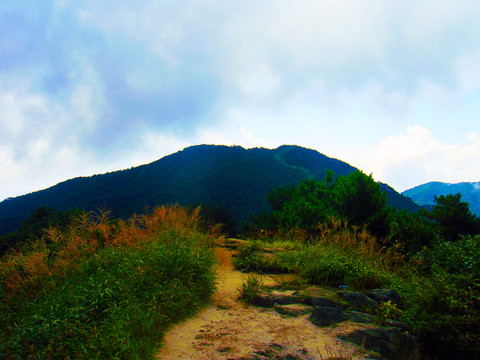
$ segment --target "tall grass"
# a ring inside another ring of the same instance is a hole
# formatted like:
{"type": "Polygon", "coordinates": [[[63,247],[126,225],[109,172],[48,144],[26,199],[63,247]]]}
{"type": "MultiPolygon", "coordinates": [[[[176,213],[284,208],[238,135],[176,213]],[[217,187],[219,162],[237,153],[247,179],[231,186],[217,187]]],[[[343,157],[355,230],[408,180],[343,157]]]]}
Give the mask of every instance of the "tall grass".
{"type": "Polygon", "coordinates": [[[331,218],[329,223],[318,226],[318,236],[313,240],[313,244],[305,248],[301,254],[299,269],[301,275],[316,284],[336,286],[345,285],[362,290],[368,288],[388,286],[395,271],[401,269],[405,263],[402,255],[383,246],[380,241],[369,233],[366,228],[350,227],[346,221],[331,218]]]}
{"type": "Polygon", "coordinates": [[[150,214],[134,217],[128,221],[114,220],[106,213],[82,213],[67,229],[49,228],[45,237],[32,243],[21,251],[11,251],[0,260],[0,353],[7,359],[151,359],[166,328],[171,324],[191,314],[212,295],[215,289],[215,260],[211,249],[216,236],[198,232],[198,209],[193,211],[177,206],[165,206],[156,209],[150,214]]]}
{"type": "Polygon", "coordinates": [[[402,300],[397,309],[390,304],[381,304],[377,314],[380,318],[395,315],[400,320],[410,325],[419,339],[425,346],[426,354],[432,358],[445,359],[480,359],[480,236],[465,236],[454,242],[448,242],[440,239],[428,249],[423,250],[408,260],[394,248],[386,249],[379,240],[369,234],[365,228],[356,228],[336,219],[331,219],[329,223],[318,226],[317,237],[298,236],[302,232],[294,231],[287,233],[269,233],[270,239],[265,237],[252,245],[247,244],[240,249],[236,263],[243,268],[258,271],[295,271],[310,283],[336,288],[341,285],[348,285],[349,289],[361,290],[380,287],[393,288],[400,293],[402,300]],[[274,243],[282,243],[282,235],[293,244],[284,247],[290,251],[276,253],[274,257],[262,257],[262,249],[274,243]]]}
{"type": "Polygon", "coordinates": [[[382,246],[380,241],[369,233],[365,228],[350,227],[346,221],[331,218],[328,223],[319,225],[316,230],[316,237],[309,236],[302,231],[292,230],[287,232],[269,233],[261,233],[261,241],[252,241],[240,247],[235,263],[236,267],[247,270],[270,272],[297,272],[312,283],[329,286],[350,285],[351,288],[364,289],[388,285],[393,275],[393,271],[402,269],[404,265],[403,255],[382,246]],[[273,246],[282,246],[286,251],[276,253],[272,256],[265,256],[262,251],[266,247],[273,246]]]}

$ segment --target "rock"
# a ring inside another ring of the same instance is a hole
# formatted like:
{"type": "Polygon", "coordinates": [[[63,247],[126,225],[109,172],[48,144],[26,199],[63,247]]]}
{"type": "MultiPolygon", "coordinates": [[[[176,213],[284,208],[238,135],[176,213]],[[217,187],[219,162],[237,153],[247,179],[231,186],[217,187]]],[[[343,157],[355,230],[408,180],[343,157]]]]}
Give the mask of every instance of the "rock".
{"type": "Polygon", "coordinates": [[[370,290],[365,292],[366,295],[374,300],[378,302],[386,302],[390,301],[395,304],[399,305],[401,303],[401,299],[400,295],[396,290],[390,289],[373,289],[375,290],[370,290]]]}
{"type": "Polygon", "coordinates": [[[359,323],[374,323],[375,321],[375,319],[372,315],[356,311],[352,311],[349,315],[349,320],[359,323]]]}
{"type": "Polygon", "coordinates": [[[345,308],[345,306],[337,299],[334,298],[338,297],[333,293],[320,289],[310,289],[312,290],[300,291],[294,293],[299,296],[305,304],[313,306],[328,307],[345,308]]]}
{"type": "Polygon", "coordinates": [[[312,313],[314,309],[312,306],[301,304],[279,305],[275,304],[274,307],[276,312],[280,314],[295,317],[303,315],[312,313]]]}
{"type": "Polygon", "coordinates": [[[342,339],[363,346],[367,349],[374,351],[389,359],[407,359],[411,358],[415,348],[415,338],[407,333],[403,333],[399,328],[389,327],[380,327],[380,328],[357,330],[350,333],[338,336],[342,339]]]}
{"type": "Polygon", "coordinates": [[[339,296],[348,300],[354,309],[361,311],[373,309],[377,307],[379,303],[364,294],[359,292],[345,291],[338,291],[337,293],[339,296]]]}
{"type": "Polygon", "coordinates": [[[259,292],[253,300],[252,303],[257,306],[264,307],[272,307],[276,304],[281,305],[297,304],[301,302],[300,296],[294,295],[295,291],[293,290],[276,290],[274,291],[264,290],[259,292]]]}
{"type": "Polygon", "coordinates": [[[348,317],[345,312],[337,308],[325,307],[316,307],[312,313],[308,318],[312,323],[318,326],[326,326],[346,321],[348,317]]]}

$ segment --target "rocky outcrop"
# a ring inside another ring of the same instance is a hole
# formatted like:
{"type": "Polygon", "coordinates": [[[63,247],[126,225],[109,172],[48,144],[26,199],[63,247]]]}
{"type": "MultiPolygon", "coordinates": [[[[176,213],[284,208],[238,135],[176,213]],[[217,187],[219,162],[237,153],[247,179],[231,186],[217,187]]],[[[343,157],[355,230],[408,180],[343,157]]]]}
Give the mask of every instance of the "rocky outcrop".
{"type": "Polygon", "coordinates": [[[312,323],[318,326],[326,326],[342,322],[348,320],[348,316],[345,312],[340,309],[336,308],[324,307],[316,307],[312,313],[308,318],[312,323]]]}
{"type": "Polygon", "coordinates": [[[350,333],[338,336],[342,339],[363,346],[367,349],[378,353],[382,356],[388,359],[410,359],[414,357],[415,349],[415,340],[413,336],[397,327],[380,327],[372,329],[357,330],[350,333]]]}
{"type": "Polygon", "coordinates": [[[364,348],[377,354],[379,359],[408,359],[413,357],[415,346],[415,338],[409,333],[410,327],[402,322],[386,319],[380,324],[376,323],[375,313],[380,304],[389,301],[396,305],[401,303],[400,295],[395,290],[387,289],[377,289],[364,292],[346,291],[336,291],[317,288],[310,288],[302,291],[265,289],[258,294],[253,302],[256,306],[273,307],[276,312],[284,316],[306,316],[315,326],[330,326],[347,321],[359,324],[369,324],[368,328],[339,335],[341,339],[363,346],[364,348]]]}
{"type": "Polygon", "coordinates": [[[365,295],[366,295],[374,300],[378,302],[386,302],[390,301],[395,304],[400,305],[401,301],[401,299],[400,295],[396,290],[390,289],[373,289],[375,290],[371,290],[365,291],[365,295]]]}
{"type": "Polygon", "coordinates": [[[346,299],[355,310],[364,311],[369,311],[376,308],[379,304],[379,302],[371,298],[364,294],[359,292],[347,291],[338,291],[336,294],[345,299],[346,299]]]}

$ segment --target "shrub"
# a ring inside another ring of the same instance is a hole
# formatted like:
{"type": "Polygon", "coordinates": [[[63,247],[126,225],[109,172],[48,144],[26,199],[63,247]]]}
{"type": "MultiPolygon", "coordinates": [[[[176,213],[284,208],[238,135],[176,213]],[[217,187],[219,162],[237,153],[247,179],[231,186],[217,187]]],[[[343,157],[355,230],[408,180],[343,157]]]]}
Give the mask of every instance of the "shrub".
{"type": "Polygon", "coordinates": [[[2,316],[0,323],[0,352],[7,359],[29,358],[34,359],[67,359],[74,358],[97,359],[151,359],[162,335],[168,325],[190,315],[211,296],[215,288],[215,259],[211,250],[212,237],[196,231],[196,215],[178,207],[157,208],[152,214],[126,222],[115,222],[106,217],[93,218],[86,213],[65,233],[50,229],[51,244],[36,242],[24,253],[11,252],[0,262],[0,309],[2,316]]]}
{"type": "Polygon", "coordinates": [[[287,273],[296,270],[299,256],[297,251],[291,251],[287,250],[281,251],[275,251],[275,254],[265,252],[263,245],[270,245],[268,244],[263,244],[257,240],[240,245],[238,254],[233,261],[235,268],[245,271],[252,271],[276,273],[287,273]]]}
{"type": "Polygon", "coordinates": [[[306,278],[313,283],[326,286],[327,285],[333,286],[348,285],[354,288],[363,289],[380,287],[388,282],[385,270],[366,258],[335,246],[328,246],[320,244],[305,249],[301,257],[300,268],[300,275],[306,278]]]}

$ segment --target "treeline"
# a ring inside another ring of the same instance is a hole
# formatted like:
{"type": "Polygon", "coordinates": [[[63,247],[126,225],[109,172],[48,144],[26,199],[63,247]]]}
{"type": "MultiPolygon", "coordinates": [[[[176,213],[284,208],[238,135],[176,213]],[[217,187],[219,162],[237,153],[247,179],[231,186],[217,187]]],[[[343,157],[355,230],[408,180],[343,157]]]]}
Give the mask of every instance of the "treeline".
{"type": "Polygon", "coordinates": [[[290,186],[272,190],[267,197],[271,210],[252,217],[251,230],[287,231],[294,229],[305,231],[313,239],[332,218],[348,222],[351,228],[365,228],[385,246],[392,247],[403,254],[411,256],[426,247],[431,247],[436,240],[456,241],[463,235],[471,235],[480,234],[480,219],[471,212],[468,203],[461,201],[461,194],[435,197],[436,204],[431,211],[423,209],[415,213],[408,213],[387,205],[386,194],[374,179],[360,171],[336,178],[331,170],[321,182],[314,179],[302,181],[298,186],[290,186]]]}

